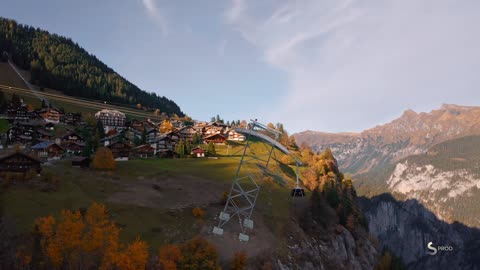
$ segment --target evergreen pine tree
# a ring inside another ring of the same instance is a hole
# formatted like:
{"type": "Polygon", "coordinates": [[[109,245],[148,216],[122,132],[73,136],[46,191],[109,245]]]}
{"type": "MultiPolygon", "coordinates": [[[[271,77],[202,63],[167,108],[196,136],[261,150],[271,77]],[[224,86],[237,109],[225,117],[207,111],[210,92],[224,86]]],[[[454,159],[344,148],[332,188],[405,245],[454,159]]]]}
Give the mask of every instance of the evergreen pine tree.
{"type": "Polygon", "coordinates": [[[96,126],[96,134],[98,135],[99,139],[101,139],[105,137],[105,130],[103,124],[100,120],[98,120],[96,126]]]}

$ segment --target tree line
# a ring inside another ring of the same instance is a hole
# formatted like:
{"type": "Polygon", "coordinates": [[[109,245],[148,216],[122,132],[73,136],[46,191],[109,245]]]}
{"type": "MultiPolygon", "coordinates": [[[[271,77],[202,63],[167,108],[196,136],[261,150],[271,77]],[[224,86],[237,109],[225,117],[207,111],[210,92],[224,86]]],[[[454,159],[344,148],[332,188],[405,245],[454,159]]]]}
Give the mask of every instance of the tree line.
{"type": "MultiPolygon", "coordinates": [[[[88,209],[84,208],[73,211],[68,209],[62,210],[58,218],[51,215],[37,218],[30,236],[18,241],[17,246],[13,248],[15,252],[4,258],[10,260],[0,262],[0,266],[4,265],[13,269],[87,269],[120,270],[156,269],[163,270],[179,269],[192,270],[196,269],[215,270],[221,269],[218,258],[218,251],[214,245],[201,236],[197,236],[187,241],[176,243],[166,244],[155,254],[149,253],[149,245],[138,237],[129,243],[124,243],[120,241],[121,228],[113,221],[105,205],[96,203],[92,203],[88,209]]],[[[237,270],[245,269],[247,265],[247,256],[243,253],[236,253],[228,269],[237,270]]]]}
{"type": "Polygon", "coordinates": [[[20,67],[31,72],[31,82],[42,87],[56,89],[68,95],[123,104],[137,108],[140,103],[143,110],[153,110],[157,109],[170,115],[184,116],[178,105],[173,101],[163,96],[159,96],[155,93],[150,93],[142,90],[121,76],[94,56],[86,51],[71,39],[47,32],[43,30],[20,24],[13,20],[0,17],[0,53],[4,62],[9,56],[13,62],[20,67]]]}

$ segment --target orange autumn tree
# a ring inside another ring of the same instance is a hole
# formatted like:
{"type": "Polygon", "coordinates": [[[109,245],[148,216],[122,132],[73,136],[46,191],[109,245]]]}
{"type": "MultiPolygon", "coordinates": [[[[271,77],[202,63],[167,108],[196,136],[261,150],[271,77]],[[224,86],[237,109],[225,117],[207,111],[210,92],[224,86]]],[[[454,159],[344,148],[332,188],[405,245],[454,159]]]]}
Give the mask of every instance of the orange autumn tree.
{"type": "Polygon", "coordinates": [[[159,256],[159,263],[162,270],[194,270],[198,269],[209,270],[217,270],[221,269],[217,262],[218,256],[216,248],[204,238],[198,236],[185,243],[164,246],[160,251],[159,256]]]}
{"type": "Polygon", "coordinates": [[[234,270],[242,270],[246,268],[247,262],[247,257],[245,253],[241,252],[237,252],[236,254],[235,252],[234,258],[232,262],[231,269],[234,270]]]}
{"type": "Polygon", "coordinates": [[[167,244],[160,249],[159,256],[159,263],[162,270],[175,270],[180,269],[177,267],[183,259],[183,256],[181,251],[179,245],[171,244],[167,244]]]}
{"type": "Polygon", "coordinates": [[[205,211],[199,207],[195,207],[194,209],[193,207],[192,214],[193,216],[200,219],[204,219],[205,217],[205,211]]]}
{"type": "Polygon", "coordinates": [[[93,166],[95,169],[104,170],[114,170],[115,168],[115,160],[113,155],[110,149],[106,147],[101,147],[96,150],[96,152],[93,161],[93,166]]]}
{"type": "Polygon", "coordinates": [[[122,270],[145,269],[148,257],[148,247],[146,243],[138,239],[126,247],[119,243],[119,239],[120,229],[109,218],[105,206],[94,202],[84,214],[79,211],[62,210],[60,218],[56,219],[52,216],[38,218],[35,223],[40,237],[40,244],[45,263],[55,269],[76,269],[80,267],[83,269],[117,269],[122,270]]]}

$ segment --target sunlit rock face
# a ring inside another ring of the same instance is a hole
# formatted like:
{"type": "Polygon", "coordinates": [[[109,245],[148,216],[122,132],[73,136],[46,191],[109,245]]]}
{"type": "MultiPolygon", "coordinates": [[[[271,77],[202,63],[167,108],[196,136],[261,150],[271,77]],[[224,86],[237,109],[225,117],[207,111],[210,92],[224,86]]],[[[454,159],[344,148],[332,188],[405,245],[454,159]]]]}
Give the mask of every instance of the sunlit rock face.
{"type": "Polygon", "coordinates": [[[310,131],[305,131],[294,135],[299,146],[304,143],[316,151],[322,151],[329,146],[338,161],[341,169],[350,173],[365,173],[374,168],[395,162],[410,155],[426,153],[429,148],[438,143],[469,135],[480,134],[480,107],[463,106],[444,104],[439,109],[426,113],[417,113],[411,110],[407,110],[398,118],[389,123],[372,128],[359,133],[329,133],[310,131]]]}

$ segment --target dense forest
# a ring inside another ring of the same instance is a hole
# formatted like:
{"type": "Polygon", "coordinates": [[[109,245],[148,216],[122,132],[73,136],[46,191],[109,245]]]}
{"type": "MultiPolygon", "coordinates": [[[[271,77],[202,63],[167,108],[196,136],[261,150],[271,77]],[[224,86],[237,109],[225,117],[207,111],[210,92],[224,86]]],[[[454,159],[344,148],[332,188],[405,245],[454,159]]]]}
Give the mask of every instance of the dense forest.
{"type": "Polygon", "coordinates": [[[39,86],[59,90],[68,95],[130,105],[140,104],[144,109],[159,110],[170,115],[175,113],[179,116],[184,116],[178,105],[173,101],[161,96],[141,90],[96,58],[70,39],[36,28],[20,24],[12,20],[0,17],[0,53],[5,60],[4,52],[8,53],[12,61],[22,68],[31,72],[32,77],[31,81],[39,86]]]}

